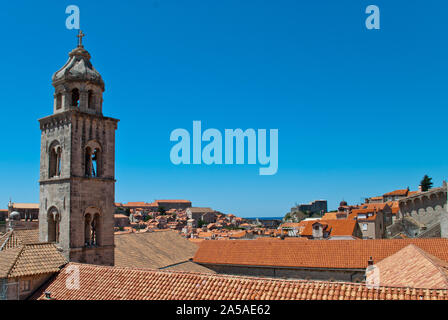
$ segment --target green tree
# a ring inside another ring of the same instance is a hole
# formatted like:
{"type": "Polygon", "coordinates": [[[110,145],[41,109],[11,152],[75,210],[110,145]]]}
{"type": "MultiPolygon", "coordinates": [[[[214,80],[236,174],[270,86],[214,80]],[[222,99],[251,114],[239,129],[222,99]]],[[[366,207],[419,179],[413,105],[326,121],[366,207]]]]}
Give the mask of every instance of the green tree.
{"type": "Polygon", "coordinates": [[[203,228],[201,227],[207,223],[203,220],[201,218],[198,222],[198,228],[203,228]]]}
{"type": "Polygon", "coordinates": [[[425,175],[422,180],[421,179],[420,185],[422,189],[422,191],[428,191],[432,186],[433,185],[432,178],[431,178],[427,175],[425,175]]]}
{"type": "Polygon", "coordinates": [[[161,206],[159,206],[158,209],[159,214],[161,215],[165,215],[166,214],[166,210],[161,206]]]}

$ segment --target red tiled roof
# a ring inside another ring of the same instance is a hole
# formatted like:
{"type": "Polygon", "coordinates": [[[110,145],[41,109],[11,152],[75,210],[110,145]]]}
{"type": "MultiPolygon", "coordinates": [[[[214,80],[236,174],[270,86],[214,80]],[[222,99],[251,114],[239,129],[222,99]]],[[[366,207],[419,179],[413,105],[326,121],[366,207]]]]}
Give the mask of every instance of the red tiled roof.
{"type": "Polygon", "coordinates": [[[39,209],[39,203],[13,203],[12,205],[13,209],[39,209]]]}
{"type": "Polygon", "coordinates": [[[208,238],[212,237],[213,233],[211,232],[199,232],[198,235],[199,238],[205,238],[209,237],[208,238]]]}
{"type": "Polygon", "coordinates": [[[372,211],[377,210],[377,211],[384,210],[388,204],[389,203],[367,203],[369,204],[364,204],[360,206],[360,209],[367,209],[372,211]]]}
{"type": "Polygon", "coordinates": [[[322,217],[321,220],[333,220],[337,219],[337,212],[329,212],[325,213],[322,217]]]}
{"type": "Polygon", "coordinates": [[[137,202],[129,202],[126,204],[122,204],[123,207],[131,207],[142,208],[153,207],[157,207],[157,205],[153,203],[137,202]]]}
{"type": "Polygon", "coordinates": [[[307,223],[300,235],[303,236],[312,236],[313,232],[312,228],[315,223],[319,223],[323,225],[326,232],[329,232],[329,236],[344,236],[353,235],[357,224],[356,220],[346,219],[341,219],[339,220],[328,220],[308,221],[312,223],[307,223]]]}
{"type": "Polygon", "coordinates": [[[170,199],[172,200],[155,200],[155,203],[160,203],[158,202],[167,203],[178,203],[191,204],[191,201],[187,200],[174,200],[170,199]]]}
{"type": "Polygon", "coordinates": [[[278,227],[281,228],[298,228],[303,225],[299,224],[301,223],[286,222],[282,224],[278,227]]]}
{"type": "Polygon", "coordinates": [[[301,241],[263,241],[241,240],[215,241],[203,241],[195,255],[192,261],[204,264],[228,264],[262,266],[304,267],[319,268],[365,269],[370,256],[375,261],[379,261],[395,253],[409,244],[413,244],[442,260],[448,261],[448,239],[440,238],[428,238],[426,239],[385,239],[363,240],[323,240],[301,241]]]}
{"type": "Polygon", "coordinates": [[[238,231],[229,233],[229,237],[236,238],[242,238],[246,236],[247,232],[244,230],[242,231],[238,231]]]}
{"type": "Polygon", "coordinates": [[[391,206],[392,214],[396,214],[398,213],[400,209],[399,206],[399,202],[397,201],[390,201],[386,203],[388,204],[390,208],[391,206]]]}
{"type": "Polygon", "coordinates": [[[397,190],[390,192],[386,193],[382,196],[407,196],[409,191],[409,189],[399,189],[401,190],[397,190]]]}
{"type": "Polygon", "coordinates": [[[407,287],[414,287],[436,289],[448,289],[448,263],[437,258],[429,254],[418,247],[411,244],[400,250],[396,253],[375,264],[379,271],[380,285],[407,287]]]}
{"type": "MultiPolygon", "coordinates": [[[[276,279],[182,272],[100,266],[74,263],[70,263],[65,268],[79,267],[80,287],[76,290],[67,288],[66,281],[72,272],[63,269],[58,275],[40,289],[32,298],[37,299],[45,299],[45,292],[50,292],[53,299],[58,300],[224,300],[278,300],[282,299],[295,300],[355,300],[359,299],[408,300],[435,299],[448,300],[447,290],[438,290],[382,287],[376,288],[370,288],[362,284],[316,281],[276,279]]],[[[226,243],[229,241],[213,241],[219,243],[226,243]]]]}
{"type": "Polygon", "coordinates": [[[54,244],[46,243],[40,243],[36,244],[28,244],[10,249],[0,251],[0,277],[7,277],[11,278],[23,276],[27,276],[48,273],[53,273],[59,271],[60,268],[68,262],[65,258],[59,251],[54,244]]]}

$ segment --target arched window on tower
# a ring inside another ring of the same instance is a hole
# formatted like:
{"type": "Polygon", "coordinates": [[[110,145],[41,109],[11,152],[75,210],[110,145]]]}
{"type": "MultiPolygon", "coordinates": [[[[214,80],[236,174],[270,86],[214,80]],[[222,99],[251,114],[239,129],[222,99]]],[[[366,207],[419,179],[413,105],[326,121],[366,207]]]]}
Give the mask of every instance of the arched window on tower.
{"type": "Polygon", "coordinates": [[[98,246],[99,228],[99,215],[97,212],[93,217],[91,224],[91,237],[90,235],[91,241],[91,245],[94,246],[98,246]]]}
{"type": "Polygon", "coordinates": [[[84,241],[86,247],[96,246],[100,245],[99,241],[100,237],[100,215],[98,211],[93,208],[88,208],[84,216],[85,217],[84,222],[84,241]]]}
{"type": "Polygon", "coordinates": [[[91,148],[89,147],[87,147],[85,153],[85,176],[88,177],[90,176],[92,170],[91,169],[91,148]]]}
{"type": "Polygon", "coordinates": [[[58,211],[56,208],[52,207],[49,211],[47,215],[48,231],[48,242],[59,242],[59,226],[60,216],[58,211]]]}
{"type": "Polygon", "coordinates": [[[85,216],[84,225],[84,235],[85,233],[84,240],[85,238],[84,242],[85,246],[89,246],[90,244],[91,226],[91,216],[90,214],[86,214],[85,216]]]}
{"type": "Polygon", "coordinates": [[[72,106],[74,107],[78,107],[79,105],[79,101],[80,97],[79,90],[76,88],[72,90],[72,106]]]}
{"type": "Polygon", "coordinates": [[[99,160],[101,152],[99,148],[95,148],[93,151],[91,159],[92,159],[92,177],[99,177],[99,160]]]}
{"type": "Polygon", "coordinates": [[[92,90],[89,90],[88,93],[88,108],[90,109],[94,109],[95,107],[95,98],[94,94],[92,90]]]}
{"type": "Polygon", "coordinates": [[[100,177],[101,175],[101,149],[98,143],[94,142],[90,142],[86,148],[85,151],[85,176],[88,177],[100,177]]]}
{"type": "Polygon", "coordinates": [[[62,156],[62,151],[61,147],[58,147],[57,150],[57,159],[56,172],[57,176],[59,176],[61,175],[62,165],[62,160],[61,162],[62,156]]]}
{"type": "Polygon", "coordinates": [[[60,145],[57,141],[55,141],[51,144],[49,152],[49,178],[55,177],[61,175],[62,161],[62,149],[60,145]]]}

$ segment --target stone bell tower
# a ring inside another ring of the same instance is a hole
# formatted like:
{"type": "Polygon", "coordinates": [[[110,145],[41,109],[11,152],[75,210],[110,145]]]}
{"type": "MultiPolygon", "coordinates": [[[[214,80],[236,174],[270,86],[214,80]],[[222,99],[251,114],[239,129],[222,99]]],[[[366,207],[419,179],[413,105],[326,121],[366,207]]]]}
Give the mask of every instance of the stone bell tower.
{"type": "Polygon", "coordinates": [[[69,58],[65,65],[52,76],[52,84],[55,88],[53,114],[39,120],[41,132],[40,183],[39,231],[40,242],[54,242],[63,252],[69,261],[105,265],[114,265],[114,229],[115,165],[115,132],[119,120],[103,116],[102,112],[103,94],[105,87],[101,76],[90,62],[90,55],[81,42],[84,35],[80,30],[78,46],[69,53],[69,58]]]}

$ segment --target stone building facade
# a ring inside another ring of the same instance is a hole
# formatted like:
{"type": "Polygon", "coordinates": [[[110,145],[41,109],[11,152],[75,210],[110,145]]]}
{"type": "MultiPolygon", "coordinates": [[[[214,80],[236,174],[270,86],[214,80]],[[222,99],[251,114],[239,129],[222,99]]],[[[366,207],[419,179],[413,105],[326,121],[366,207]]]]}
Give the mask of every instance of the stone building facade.
{"type": "Polygon", "coordinates": [[[157,207],[161,207],[166,210],[174,209],[179,210],[185,210],[190,207],[192,206],[192,205],[191,201],[185,200],[155,200],[155,205],[156,203],[157,207]]]}
{"type": "Polygon", "coordinates": [[[298,212],[302,212],[319,213],[323,213],[327,212],[327,200],[317,200],[313,201],[308,204],[302,204],[298,205],[295,207],[291,208],[291,213],[298,212]]]}
{"type": "Polygon", "coordinates": [[[220,274],[229,274],[243,276],[266,277],[275,278],[298,279],[313,280],[336,281],[352,282],[359,283],[365,280],[365,269],[361,268],[357,269],[342,269],[320,268],[283,267],[273,266],[269,267],[263,266],[249,266],[227,265],[200,264],[220,274]]]}
{"type": "Polygon", "coordinates": [[[20,218],[26,221],[30,221],[37,220],[39,215],[39,204],[35,203],[16,203],[9,201],[8,206],[8,215],[15,211],[20,213],[20,218]]]}
{"type": "Polygon", "coordinates": [[[197,228],[199,221],[203,220],[202,221],[207,224],[216,222],[216,211],[210,208],[206,207],[189,207],[191,208],[187,208],[186,212],[188,220],[193,220],[192,226],[197,228]]]}
{"type": "Polygon", "coordinates": [[[430,189],[429,191],[417,193],[399,200],[399,209],[398,218],[396,222],[387,229],[389,237],[393,237],[399,234],[404,234],[409,237],[419,237],[423,238],[438,237],[448,238],[448,222],[447,199],[447,185],[445,181],[441,187],[430,189]]]}
{"type": "Polygon", "coordinates": [[[100,75],[90,63],[90,54],[83,48],[81,36],[78,46],[70,52],[68,62],[53,75],[52,82],[55,89],[53,114],[39,120],[41,131],[40,183],[39,229],[41,242],[54,242],[62,249],[65,256],[69,261],[107,265],[114,265],[114,211],[115,175],[115,132],[119,120],[102,116],[102,95],[104,91],[104,83],[100,75]]]}

